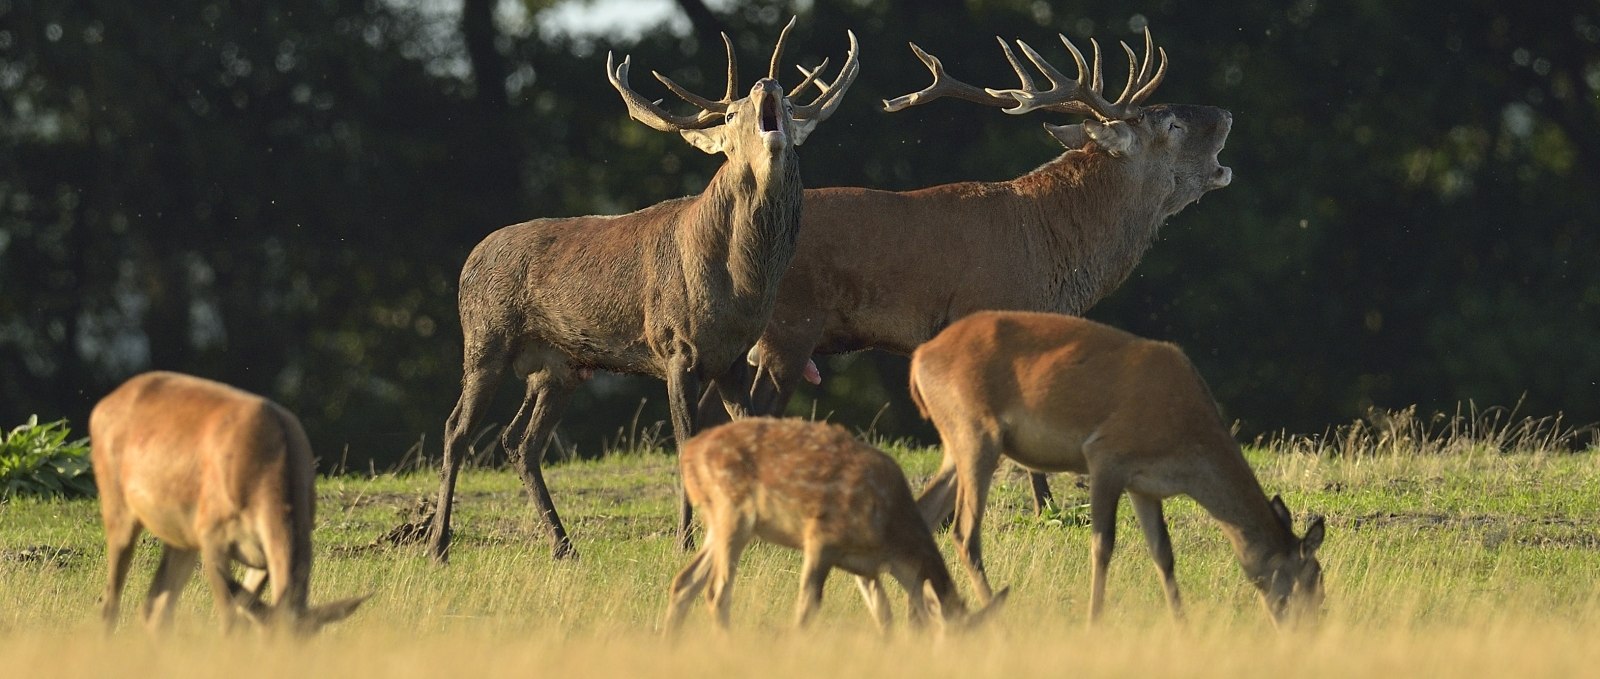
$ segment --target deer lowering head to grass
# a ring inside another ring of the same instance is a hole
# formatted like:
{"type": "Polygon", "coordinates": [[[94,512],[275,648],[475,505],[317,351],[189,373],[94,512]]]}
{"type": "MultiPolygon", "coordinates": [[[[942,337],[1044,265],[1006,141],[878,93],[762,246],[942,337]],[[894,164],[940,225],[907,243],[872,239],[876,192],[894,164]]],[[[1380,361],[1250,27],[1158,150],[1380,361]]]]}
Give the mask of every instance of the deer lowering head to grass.
{"type": "Polygon", "coordinates": [[[92,464],[100,498],[110,568],[100,610],[108,632],[118,623],[121,595],[140,531],[148,531],[162,543],[161,559],[142,612],[147,625],[157,631],[170,625],[174,606],[198,559],[211,589],[224,629],[231,629],[239,617],[306,635],[349,615],[363,602],[365,596],[314,607],[307,606],[312,568],[312,536],[315,496],[313,455],[298,419],[272,401],[219,383],[177,373],[151,372],[132,378],[96,404],[91,416],[92,464]],[[234,560],[246,567],[243,584],[232,576],[234,560]],[[260,601],[262,585],[271,583],[273,603],[260,601]]]}
{"type": "MultiPolygon", "coordinates": [[[[934,83],[924,90],[883,102],[891,112],[949,97],[1003,109],[1009,115],[1036,112],[1086,117],[1081,123],[1043,126],[1067,151],[1027,174],[1007,181],[957,183],[904,192],[846,188],[809,189],[795,258],[780,286],[775,309],[751,358],[759,364],[751,407],[757,414],[780,414],[801,380],[821,380],[809,361],[813,354],[832,354],[871,348],[906,354],[953,321],[980,309],[1007,309],[1082,314],[1126,280],[1165,221],[1209,191],[1228,186],[1233,172],[1217,161],[1233,122],[1229,111],[1209,106],[1144,104],[1164,79],[1167,64],[1164,50],[1156,56],[1147,30],[1142,61],[1124,44],[1130,63],[1128,83],[1114,100],[1104,97],[1098,44],[1092,66],[1063,38],[1079,69],[1076,79],[1066,77],[1020,40],[1024,54],[1050,81],[1042,90],[1003,40],[1000,46],[1022,82],[1018,90],[984,90],[952,79],[938,60],[913,44],[912,49],[932,72],[934,83]]],[[[715,422],[715,399],[708,394],[702,413],[715,422]]],[[[1038,476],[1035,488],[1042,503],[1046,488],[1038,476]]]]}
{"type": "Polygon", "coordinates": [[[911,364],[910,395],[939,431],[944,450],[943,464],[917,501],[925,519],[935,526],[955,511],[952,532],[958,554],[980,595],[988,592],[979,535],[988,489],[1002,454],[1034,471],[1089,474],[1092,544],[1091,623],[1103,612],[1106,571],[1112,554],[1118,499],[1126,490],[1159,571],[1173,616],[1182,617],[1170,540],[1161,505],[1163,497],[1189,495],[1221,525],[1251,583],[1258,588],[1274,622],[1313,619],[1322,600],[1321,571],[1316,552],[1325,537],[1322,517],[1312,517],[1302,537],[1294,533],[1290,512],[1279,497],[1268,499],[1218,412],[1208,388],[1180,349],[1076,317],[1030,312],[980,312],[955,323],[914,352],[911,364]]]}
{"type": "Polygon", "coordinates": [[[917,508],[903,473],[892,458],[855,438],[839,426],[798,420],[749,418],[708,430],[688,442],[679,452],[683,483],[705,526],[704,544],[672,582],[665,628],[670,634],[681,622],[696,595],[710,583],[708,603],[719,626],[727,628],[732,582],[741,552],[753,537],[804,552],[795,625],[804,627],[820,605],[825,580],[833,567],[852,573],[879,628],[887,631],[892,614],[879,575],[886,571],[909,593],[909,614],[915,624],[931,619],[941,627],[968,627],[982,620],[1004,600],[1004,591],[980,611],[969,613],[917,508]]]}
{"type": "MultiPolygon", "coordinates": [[[[614,66],[608,54],[607,74],[633,118],[658,130],[679,133],[698,149],[727,158],[702,194],[663,202],[628,215],[541,219],[505,227],[487,236],[469,255],[460,276],[459,307],[465,345],[462,393],[446,424],[441,484],[429,548],[435,560],[445,561],[451,536],[452,495],[467,435],[478,423],[500,380],[509,372],[526,383],[522,406],[501,435],[505,448],[518,463],[524,484],[537,506],[558,558],[575,554],[551,499],[540,468],[545,445],[573,390],[594,370],[651,375],[666,380],[674,437],[680,444],[693,434],[692,404],[707,380],[720,388],[731,410],[742,409],[747,391],[725,387],[744,383],[729,376],[743,370],[743,357],[770,315],[778,282],[790,262],[800,222],[802,187],[795,149],[836,109],[859,71],[857,39],[850,33],[848,59],[832,84],[817,80],[825,61],[787,95],[775,77],[792,20],[778,40],[767,77],[758,80],[747,96],[735,99],[738,78],[732,43],[723,35],[728,55],[728,84],[723,98],[714,101],[695,95],[657,74],[667,89],[702,109],[694,115],[671,115],[628,86],[629,58],[614,66]],[[822,91],[810,104],[796,105],[789,97],[814,85],[822,91]]],[[[680,541],[688,541],[688,504],[680,502],[680,541]]]]}

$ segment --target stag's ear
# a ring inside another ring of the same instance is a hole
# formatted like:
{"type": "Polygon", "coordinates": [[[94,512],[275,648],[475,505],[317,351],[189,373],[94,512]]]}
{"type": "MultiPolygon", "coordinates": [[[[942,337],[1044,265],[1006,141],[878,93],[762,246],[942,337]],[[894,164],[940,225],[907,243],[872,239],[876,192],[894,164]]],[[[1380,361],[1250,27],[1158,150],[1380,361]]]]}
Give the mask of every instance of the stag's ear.
{"type": "Polygon", "coordinates": [[[713,155],[723,153],[726,147],[725,138],[725,126],[720,125],[705,130],[695,129],[679,129],[680,134],[692,145],[704,152],[713,155]]]}
{"type": "Polygon", "coordinates": [[[819,119],[793,119],[793,143],[796,147],[801,146],[820,121],[819,119]]]}
{"type": "Polygon", "coordinates": [[[1058,126],[1046,123],[1042,125],[1048,133],[1069,150],[1076,150],[1082,148],[1089,140],[1081,124],[1066,125],[1058,126]]]}
{"type": "Polygon", "coordinates": [[[1082,129],[1086,136],[1097,144],[1113,157],[1119,157],[1127,154],[1133,145],[1134,136],[1128,123],[1118,120],[1103,123],[1099,121],[1090,119],[1082,123],[1082,129]]]}

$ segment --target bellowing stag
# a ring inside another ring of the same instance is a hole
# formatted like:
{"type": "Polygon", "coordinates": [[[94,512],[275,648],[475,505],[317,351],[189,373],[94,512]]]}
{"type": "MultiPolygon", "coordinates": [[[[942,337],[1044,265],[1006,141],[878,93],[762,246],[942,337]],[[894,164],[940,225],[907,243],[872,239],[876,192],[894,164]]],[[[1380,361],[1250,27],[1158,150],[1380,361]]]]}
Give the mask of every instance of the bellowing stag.
{"type": "MultiPolygon", "coordinates": [[[[912,45],[912,50],[932,71],[934,82],[924,90],[883,102],[891,113],[947,96],[1001,109],[1014,116],[1035,111],[1087,117],[1081,124],[1044,125],[1046,133],[1068,148],[1064,154],[1026,174],[1008,181],[956,183],[903,192],[850,188],[809,188],[796,255],[779,289],[776,307],[750,360],[759,364],[751,407],[760,414],[781,413],[802,377],[820,379],[809,362],[812,354],[833,354],[872,348],[905,354],[959,318],[983,309],[1033,310],[1079,315],[1122,284],[1151,245],[1161,224],[1205,193],[1229,185],[1233,172],[1217,160],[1233,122],[1229,111],[1209,106],[1144,104],[1165,77],[1167,60],[1163,49],[1156,68],[1150,35],[1146,30],[1143,60],[1124,44],[1130,64],[1128,83],[1114,101],[1103,96],[1099,46],[1095,43],[1092,69],[1071,41],[1061,37],[1077,64],[1077,78],[1067,78],[1024,42],[1017,42],[1031,63],[1045,74],[1050,86],[1042,90],[1003,40],[1001,46],[1022,84],[1015,90],[982,89],[952,79],[937,58],[912,45]]],[[[1048,493],[1042,476],[1035,476],[1035,492],[1048,493]]]]}
{"type": "MultiPolygon", "coordinates": [[[[526,384],[521,407],[502,433],[502,444],[517,462],[524,485],[540,511],[557,558],[575,555],[541,472],[545,446],[574,389],[595,370],[650,375],[667,381],[674,437],[680,444],[693,434],[692,401],[708,380],[720,388],[732,410],[743,407],[744,391],[727,389],[771,312],[779,279],[790,264],[800,226],[802,188],[796,148],[835,111],[859,70],[857,41],[852,33],[847,60],[832,84],[817,80],[825,61],[787,95],[775,77],[792,20],[780,36],[768,73],[744,97],[735,99],[738,76],[732,43],[723,35],[728,57],[727,89],[720,101],[701,98],[656,73],[666,88],[702,110],[692,115],[672,115],[628,86],[629,58],[614,66],[608,54],[606,73],[634,119],[663,132],[677,132],[698,149],[727,158],[701,195],[666,201],[626,215],[539,219],[505,227],[487,236],[469,255],[460,277],[459,308],[465,342],[462,393],[446,424],[440,489],[429,544],[434,560],[446,561],[451,540],[452,498],[467,434],[479,423],[497,385],[508,372],[526,384]],[[789,97],[814,84],[822,91],[810,104],[796,105],[789,97]]],[[[689,504],[680,501],[680,540],[688,541],[689,504]]]]}

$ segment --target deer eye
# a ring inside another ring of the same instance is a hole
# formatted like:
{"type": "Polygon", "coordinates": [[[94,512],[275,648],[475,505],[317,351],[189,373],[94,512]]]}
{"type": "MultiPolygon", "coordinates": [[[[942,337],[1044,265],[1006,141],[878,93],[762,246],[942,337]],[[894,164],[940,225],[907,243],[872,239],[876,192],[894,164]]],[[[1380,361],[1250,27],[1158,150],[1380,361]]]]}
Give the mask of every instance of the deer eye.
{"type": "Polygon", "coordinates": [[[1182,131],[1183,127],[1175,122],[1169,122],[1169,131],[1182,131]]]}
{"type": "Polygon", "coordinates": [[[725,123],[732,123],[736,115],[736,111],[730,110],[725,113],[725,123]]]}

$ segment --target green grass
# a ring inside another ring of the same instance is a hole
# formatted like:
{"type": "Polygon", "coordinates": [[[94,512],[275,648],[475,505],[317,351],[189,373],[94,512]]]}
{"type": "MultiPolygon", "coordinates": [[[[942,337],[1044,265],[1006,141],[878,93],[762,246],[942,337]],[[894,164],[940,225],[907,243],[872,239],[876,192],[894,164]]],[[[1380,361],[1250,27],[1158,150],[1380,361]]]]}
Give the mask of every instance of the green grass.
{"type": "MultiPolygon", "coordinates": [[[[459,483],[453,560],[435,568],[417,545],[393,546],[379,540],[437,490],[433,473],[331,478],[320,481],[314,602],[374,591],[366,607],[298,652],[260,662],[260,639],[216,639],[209,593],[197,582],[186,591],[172,642],[152,645],[133,619],[158,553],[148,536],[138,551],[124,604],[124,631],[109,640],[100,637],[95,612],[104,577],[104,554],[96,502],[19,499],[0,505],[0,667],[48,667],[59,676],[210,674],[220,662],[247,676],[472,673],[503,675],[575,671],[585,676],[722,674],[948,676],[1159,672],[1187,676],[1347,675],[1385,673],[1567,675],[1591,670],[1600,659],[1590,631],[1600,619],[1600,451],[1567,452],[1536,440],[1470,444],[1459,432],[1450,447],[1420,441],[1329,445],[1300,440],[1269,443],[1247,451],[1268,493],[1281,493],[1300,519],[1313,511],[1327,516],[1328,536],[1322,554],[1328,592],[1325,625],[1311,634],[1275,633],[1216,525],[1190,500],[1175,497],[1167,506],[1189,621],[1172,624],[1131,511],[1122,506],[1105,625],[1086,630],[1089,531],[1079,509],[1087,495],[1072,476],[1052,477],[1060,510],[1045,518],[1032,517],[1025,476],[1008,465],[999,473],[984,528],[991,581],[1014,588],[1006,609],[984,631],[940,642],[901,631],[886,640],[876,636],[849,577],[832,578],[819,625],[800,636],[788,630],[798,580],[799,554],[759,544],[747,552],[735,584],[732,636],[720,638],[697,608],[684,639],[672,644],[655,637],[668,581],[687,558],[674,548],[675,462],[668,454],[636,453],[549,466],[547,478],[582,558],[557,562],[514,473],[470,469],[459,483]]],[[[938,451],[892,448],[918,489],[938,463],[938,451]]]]}

